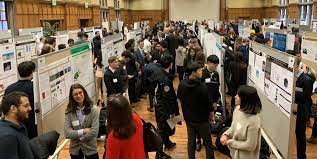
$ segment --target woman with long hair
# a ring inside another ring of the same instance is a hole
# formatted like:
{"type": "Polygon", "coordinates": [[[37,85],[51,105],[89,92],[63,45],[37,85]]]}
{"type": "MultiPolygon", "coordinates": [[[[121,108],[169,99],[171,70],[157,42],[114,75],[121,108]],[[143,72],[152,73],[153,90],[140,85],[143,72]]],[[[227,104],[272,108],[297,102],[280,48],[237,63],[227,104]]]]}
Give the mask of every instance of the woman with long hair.
{"type": "Polygon", "coordinates": [[[110,131],[105,148],[106,150],[106,155],[104,155],[105,159],[146,159],[145,155],[143,139],[143,124],[140,118],[136,114],[132,113],[132,111],[128,101],[123,95],[119,94],[114,94],[109,97],[107,103],[108,107],[107,112],[107,120],[110,131]]]}
{"type": "Polygon", "coordinates": [[[239,87],[238,93],[235,97],[235,101],[236,107],[234,111],[232,125],[228,130],[224,132],[220,140],[223,145],[227,145],[230,150],[230,154],[233,159],[254,159],[259,158],[260,153],[261,141],[261,131],[260,127],[261,123],[259,114],[262,108],[262,105],[256,89],[253,87],[245,85],[239,87]]]}
{"type": "Polygon", "coordinates": [[[185,76],[187,77],[189,73],[188,72],[188,66],[189,66],[196,61],[196,52],[194,48],[189,48],[188,51],[186,58],[184,60],[184,66],[185,76]]]}
{"type": "Polygon", "coordinates": [[[93,103],[89,97],[86,90],[81,84],[75,84],[71,86],[69,94],[69,102],[67,106],[65,118],[64,131],[65,138],[70,139],[70,146],[69,148],[71,159],[99,159],[97,148],[97,136],[99,124],[98,118],[99,118],[97,107],[93,106],[93,103]]]}

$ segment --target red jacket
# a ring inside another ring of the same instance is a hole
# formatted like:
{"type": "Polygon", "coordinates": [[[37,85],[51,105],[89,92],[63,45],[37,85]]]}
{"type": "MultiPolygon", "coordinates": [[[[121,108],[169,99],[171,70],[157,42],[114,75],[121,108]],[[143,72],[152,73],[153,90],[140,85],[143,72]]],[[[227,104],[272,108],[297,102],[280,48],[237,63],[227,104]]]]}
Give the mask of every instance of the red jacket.
{"type": "Polygon", "coordinates": [[[133,114],[133,117],[135,121],[136,125],[136,133],[126,140],[121,140],[113,136],[113,132],[110,132],[107,140],[106,147],[106,159],[146,159],[145,155],[143,139],[143,124],[140,118],[135,114],[133,114]]]}

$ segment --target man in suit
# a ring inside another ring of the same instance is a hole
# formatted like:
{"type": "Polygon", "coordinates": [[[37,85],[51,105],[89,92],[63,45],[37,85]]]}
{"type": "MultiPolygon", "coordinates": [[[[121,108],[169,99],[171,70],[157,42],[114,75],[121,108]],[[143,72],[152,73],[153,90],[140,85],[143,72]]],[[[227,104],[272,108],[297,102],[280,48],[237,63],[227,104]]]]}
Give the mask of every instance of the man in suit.
{"type": "Polygon", "coordinates": [[[170,53],[173,57],[173,63],[171,72],[173,76],[175,73],[175,63],[176,49],[178,48],[179,44],[179,39],[175,34],[175,29],[170,29],[169,31],[169,35],[167,36],[165,40],[167,41],[168,45],[168,49],[170,53]]]}
{"type": "Polygon", "coordinates": [[[136,63],[137,61],[140,66],[141,69],[143,67],[145,63],[145,59],[144,46],[144,41],[145,40],[141,39],[137,41],[138,45],[139,46],[135,49],[136,63]]]}
{"type": "Polygon", "coordinates": [[[120,72],[118,71],[119,67],[119,61],[118,61],[116,56],[111,56],[108,60],[109,65],[106,69],[105,71],[104,78],[105,85],[107,89],[107,96],[109,96],[113,94],[121,93],[125,93],[123,91],[123,86],[121,82],[120,81],[120,72]]]}

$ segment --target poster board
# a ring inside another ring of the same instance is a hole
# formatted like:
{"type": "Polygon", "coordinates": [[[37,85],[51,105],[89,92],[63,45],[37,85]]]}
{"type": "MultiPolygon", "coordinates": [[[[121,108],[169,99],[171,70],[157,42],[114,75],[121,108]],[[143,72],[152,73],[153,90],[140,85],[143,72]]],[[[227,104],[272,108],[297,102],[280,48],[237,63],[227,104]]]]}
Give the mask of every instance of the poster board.
{"type": "Polygon", "coordinates": [[[43,28],[42,27],[39,27],[35,28],[31,28],[19,29],[19,36],[32,35],[33,35],[33,38],[38,42],[39,42],[41,37],[44,35],[43,30],[43,28]]]}
{"type": "Polygon", "coordinates": [[[295,122],[295,117],[292,112],[295,105],[293,104],[295,99],[295,74],[294,67],[296,63],[295,57],[288,54],[284,54],[277,50],[252,41],[250,49],[249,58],[248,77],[247,84],[256,87],[263,106],[260,114],[263,133],[269,137],[270,143],[274,143],[274,147],[282,158],[288,158],[292,153],[294,144],[295,122]]]}
{"type": "Polygon", "coordinates": [[[69,39],[73,39],[75,42],[79,40],[78,39],[77,33],[81,31],[82,30],[78,29],[76,30],[72,30],[68,31],[68,33],[69,39]]]}
{"type": "Polygon", "coordinates": [[[65,44],[66,47],[68,47],[68,44],[69,34],[63,34],[55,36],[56,40],[56,46],[55,50],[58,50],[58,45],[63,44],[65,44]]]}
{"type": "Polygon", "coordinates": [[[38,94],[38,98],[36,105],[38,105],[40,109],[40,115],[38,118],[38,130],[40,134],[53,130],[55,130],[63,136],[64,128],[65,111],[68,103],[68,98],[70,86],[75,83],[79,82],[84,86],[87,91],[90,97],[94,102],[95,96],[94,74],[93,70],[92,61],[86,61],[92,54],[87,43],[86,43],[70,48],[68,48],[41,56],[34,60],[37,65],[37,73],[34,77],[35,88],[36,88],[34,92],[38,94]],[[83,58],[85,60],[83,63],[83,58]]]}
{"type": "Polygon", "coordinates": [[[117,56],[121,55],[121,54],[124,50],[124,43],[123,38],[121,34],[117,34],[113,36],[112,35],[113,41],[113,52],[112,56],[117,56]]]}
{"type": "Polygon", "coordinates": [[[302,36],[302,41],[301,50],[303,59],[304,59],[311,62],[316,63],[317,63],[317,34],[309,33],[305,33],[303,37],[302,36]]]}
{"type": "Polygon", "coordinates": [[[37,57],[36,46],[36,42],[32,35],[29,35],[25,36],[19,36],[14,38],[15,43],[16,55],[17,65],[22,62],[26,61],[30,61],[35,58],[37,57]]]}
{"type": "Polygon", "coordinates": [[[105,37],[107,38],[103,38],[101,46],[102,58],[103,66],[106,67],[109,65],[108,63],[108,59],[111,55],[112,57],[113,51],[114,53],[113,40],[111,38],[105,37]]]}
{"type": "Polygon", "coordinates": [[[17,81],[18,78],[17,71],[16,56],[14,39],[12,38],[10,38],[6,39],[1,39],[0,42],[0,102],[6,88],[13,83],[17,81]]]}

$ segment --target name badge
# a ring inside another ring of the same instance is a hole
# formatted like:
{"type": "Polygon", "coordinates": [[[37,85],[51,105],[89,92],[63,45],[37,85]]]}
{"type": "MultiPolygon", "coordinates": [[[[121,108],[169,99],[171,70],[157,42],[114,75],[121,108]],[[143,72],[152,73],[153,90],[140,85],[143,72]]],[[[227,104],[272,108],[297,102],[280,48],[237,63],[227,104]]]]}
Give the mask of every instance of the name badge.
{"type": "Polygon", "coordinates": [[[123,66],[123,69],[126,70],[126,66],[123,66]]]}
{"type": "Polygon", "coordinates": [[[211,78],[207,78],[206,80],[205,78],[205,83],[211,83],[211,78]]]}
{"type": "Polygon", "coordinates": [[[113,79],[113,82],[116,83],[119,81],[117,79],[113,79]]]}
{"type": "Polygon", "coordinates": [[[79,120],[75,120],[77,121],[72,121],[72,124],[75,128],[75,126],[79,126],[80,124],[79,125],[79,120]]]}

